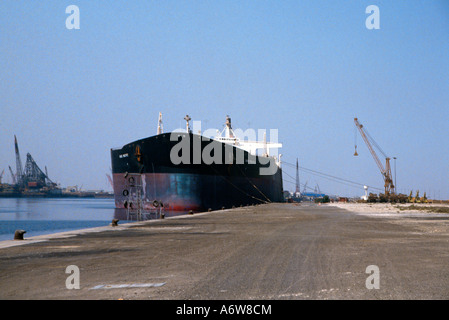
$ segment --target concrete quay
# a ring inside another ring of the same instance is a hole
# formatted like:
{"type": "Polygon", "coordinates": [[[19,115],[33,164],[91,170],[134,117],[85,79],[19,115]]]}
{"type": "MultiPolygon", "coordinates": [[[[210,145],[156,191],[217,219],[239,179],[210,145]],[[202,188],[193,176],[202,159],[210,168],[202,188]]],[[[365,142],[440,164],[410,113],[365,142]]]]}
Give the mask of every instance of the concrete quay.
{"type": "Polygon", "coordinates": [[[302,204],[279,204],[273,203],[135,223],[123,224],[48,236],[44,236],[0,242],[0,300],[24,299],[29,300],[118,300],[263,300],[388,299],[449,299],[449,215],[399,213],[382,215],[357,212],[357,208],[351,207],[351,211],[331,205],[302,204]],[[75,288],[78,279],[79,289],[75,288]]]}

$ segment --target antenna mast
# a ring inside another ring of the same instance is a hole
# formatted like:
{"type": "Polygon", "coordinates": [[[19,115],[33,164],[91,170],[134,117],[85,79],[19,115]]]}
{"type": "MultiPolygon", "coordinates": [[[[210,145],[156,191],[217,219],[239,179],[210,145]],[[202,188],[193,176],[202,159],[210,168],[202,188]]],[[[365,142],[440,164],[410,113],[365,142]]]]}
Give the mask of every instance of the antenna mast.
{"type": "Polygon", "coordinates": [[[299,171],[299,167],[298,160],[297,158],[296,165],[296,184],[295,193],[300,193],[300,188],[299,171]]]}

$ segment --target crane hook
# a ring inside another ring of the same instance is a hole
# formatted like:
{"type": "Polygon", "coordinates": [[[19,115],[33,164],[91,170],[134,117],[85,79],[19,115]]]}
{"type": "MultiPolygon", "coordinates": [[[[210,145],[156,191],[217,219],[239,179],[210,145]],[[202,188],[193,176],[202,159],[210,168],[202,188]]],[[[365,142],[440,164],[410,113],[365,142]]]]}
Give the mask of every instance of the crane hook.
{"type": "Polygon", "coordinates": [[[355,145],[355,151],[354,156],[358,156],[357,149],[357,145],[355,145]]]}

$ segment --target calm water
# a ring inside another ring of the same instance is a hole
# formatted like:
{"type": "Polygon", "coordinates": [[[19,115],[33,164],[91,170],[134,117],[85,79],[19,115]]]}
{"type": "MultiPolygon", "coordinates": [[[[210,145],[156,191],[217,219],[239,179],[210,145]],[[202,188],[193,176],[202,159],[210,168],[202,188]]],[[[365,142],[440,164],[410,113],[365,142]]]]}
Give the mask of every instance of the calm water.
{"type": "Polygon", "coordinates": [[[20,229],[26,230],[25,238],[33,236],[67,231],[109,225],[114,218],[121,220],[125,220],[122,214],[118,212],[114,205],[114,199],[74,198],[57,198],[53,199],[45,198],[0,198],[0,240],[13,240],[15,230],[20,229]]]}

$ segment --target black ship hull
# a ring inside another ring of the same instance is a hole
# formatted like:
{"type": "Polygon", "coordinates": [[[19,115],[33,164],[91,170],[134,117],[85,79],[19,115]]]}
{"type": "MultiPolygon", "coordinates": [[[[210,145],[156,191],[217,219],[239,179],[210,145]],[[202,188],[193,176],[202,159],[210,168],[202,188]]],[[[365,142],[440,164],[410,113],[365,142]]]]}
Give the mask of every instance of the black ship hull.
{"type": "Polygon", "coordinates": [[[111,156],[115,204],[117,208],[125,208],[131,203],[135,203],[141,198],[144,207],[152,207],[155,200],[163,204],[164,209],[171,211],[204,211],[210,209],[214,210],[236,206],[283,201],[282,172],[272,158],[254,156],[236,147],[198,135],[178,132],[162,134],[132,142],[119,149],[111,149],[111,156]]]}

